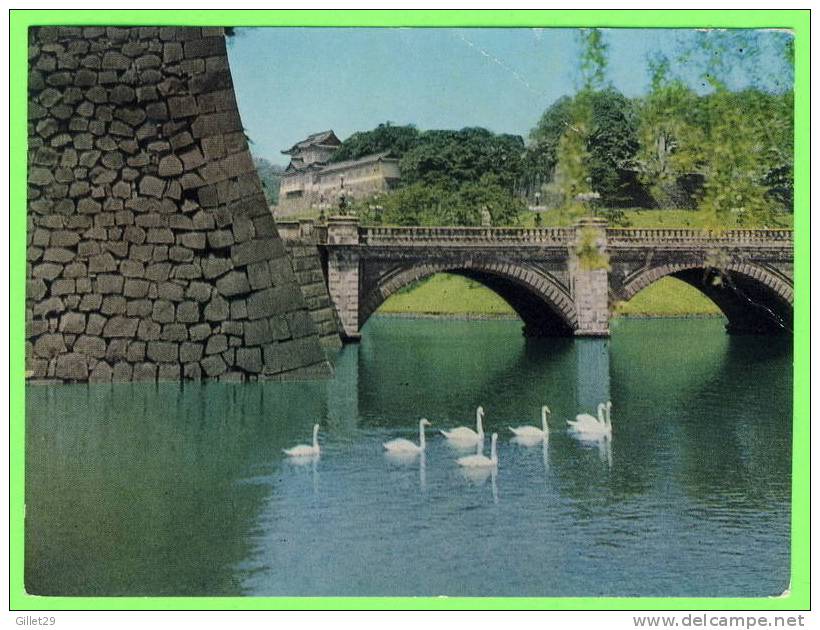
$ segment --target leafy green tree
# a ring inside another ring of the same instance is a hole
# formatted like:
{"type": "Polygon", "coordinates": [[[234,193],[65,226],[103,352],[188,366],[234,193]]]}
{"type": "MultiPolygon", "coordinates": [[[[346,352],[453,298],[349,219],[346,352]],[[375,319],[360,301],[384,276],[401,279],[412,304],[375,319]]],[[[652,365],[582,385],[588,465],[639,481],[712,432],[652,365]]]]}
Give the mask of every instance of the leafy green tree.
{"type": "Polygon", "coordinates": [[[542,115],[537,124],[531,131],[529,137],[530,142],[526,151],[524,168],[529,174],[541,175],[546,179],[551,178],[558,161],[558,148],[562,137],[567,130],[575,121],[573,106],[574,100],[566,95],[555,101],[542,115]]]}
{"type": "Polygon", "coordinates": [[[634,158],[638,149],[638,139],[634,108],[630,100],[612,88],[599,91],[585,93],[581,95],[590,102],[584,107],[589,113],[589,131],[586,140],[588,157],[587,166],[592,190],[600,194],[602,204],[609,206],[628,205],[630,201],[626,189],[628,185],[627,169],[634,167],[634,158]]]}
{"type": "Polygon", "coordinates": [[[407,184],[423,183],[455,190],[464,183],[478,181],[485,173],[497,176],[499,184],[511,192],[522,173],[524,147],[523,138],[508,134],[495,134],[483,128],[465,128],[459,131],[435,130],[424,132],[416,146],[409,150],[399,162],[403,181],[407,184]]]}
{"type": "Polygon", "coordinates": [[[413,125],[401,126],[396,126],[388,122],[379,125],[373,130],[354,133],[342,143],[332,156],[331,161],[335,162],[359,158],[370,154],[388,151],[395,157],[400,157],[419,142],[419,132],[413,125]]]}

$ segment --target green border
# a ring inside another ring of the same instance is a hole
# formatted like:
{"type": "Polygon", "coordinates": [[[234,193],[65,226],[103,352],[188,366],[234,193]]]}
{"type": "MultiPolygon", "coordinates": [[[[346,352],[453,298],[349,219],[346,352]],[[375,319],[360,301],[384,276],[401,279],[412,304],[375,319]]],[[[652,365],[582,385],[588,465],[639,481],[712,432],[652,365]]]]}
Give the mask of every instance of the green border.
{"type": "Polygon", "coordinates": [[[208,11],[142,10],[14,10],[10,11],[10,498],[10,610],[237,609],[526,609],[699,610],[806,610],[810,608],[809,577],[809,278],[809,58],[810,10],[445,10],[356,10],[230,10],[208,11]],[[795,32],[795,227],[794,394],[792,525],[792,581],[789,595],[777,598],[385,598],[203,597],[199,598],[75,597],[46,597],[26,595],[23,585],[24,454],[24,330],[26,223],[26,122],[27,27],[47,24],[270,26],[563,27],[681,27],[788,28],[795,32]]]}

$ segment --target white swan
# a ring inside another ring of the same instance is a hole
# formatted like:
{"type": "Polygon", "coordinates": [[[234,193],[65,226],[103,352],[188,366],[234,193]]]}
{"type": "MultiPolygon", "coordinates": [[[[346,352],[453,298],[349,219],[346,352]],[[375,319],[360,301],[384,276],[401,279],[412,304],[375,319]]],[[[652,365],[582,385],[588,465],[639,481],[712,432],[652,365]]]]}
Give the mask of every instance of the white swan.
{"type": "Polygon", "coordinates": [[[605,404],[601,402],[598,406],[598,419],[588,414],[580,414],[576,416],[576,421],[566,421],[572,431],[583,436],[596,437],[611,437],[612,432],[611,415],[611,410],[612,404],[610,400],[605,404]],[[606,408],[606,414],[603,413],[606,408]]]}
{"type": "Polygon", "coordinates": [[[516,437],[520,438],[547,439],[549,435],[549,430],[547,422],[547,415],[551,413],[548,407],[544,405],[541,410],[542,422],[542,428],[540,429],[534,426],[529,426],[509,427],[516,437]]]}
{"type": "Polygon", "coordinates": [[[449,431],[439,430],[448,440],[455,443],[459,446],[471,446],[480,442],[483,442],[484,434],[482,423],[484,412],[483,407],[478,406],[476,410],[476,430],[463,426],[457,427],[449,431]]]}
{"type": "Polygon", "coordinates": [[[422,453],[425,449],[426,445],[424,429],[425,426],[431,426],[431,424],[427,419],[423,418],[419,422],[419,444],[417,445],[411,441],[406,439],[400,438],[389,441],[383,444],[384,448],[391,454],[410,453],[422,453]]]}
{"type": "MultiPolygon", "coordinates": [[[[472,468],[487,467],[496,467],[498,460],[496,450],[496,446],[498,434],[493,432],[491,440],[491,452],[490,457],[487,457],[480,452],[474,455],[463,457],[458,459],[457,462],[460,466],[472,468]]],[[[479,451],[483,450],[483,440],[479,447],[479,451]]]]}
{"type": "Polygon", "coordinates": [[[301,444],[289,449],[283,449],[283,452],[290,457],[309,457],[318,456],[320,453],[320,448],[318,442],[318,438],[319,424],[315,424],[313,428],[313,446],[301,444]]]}

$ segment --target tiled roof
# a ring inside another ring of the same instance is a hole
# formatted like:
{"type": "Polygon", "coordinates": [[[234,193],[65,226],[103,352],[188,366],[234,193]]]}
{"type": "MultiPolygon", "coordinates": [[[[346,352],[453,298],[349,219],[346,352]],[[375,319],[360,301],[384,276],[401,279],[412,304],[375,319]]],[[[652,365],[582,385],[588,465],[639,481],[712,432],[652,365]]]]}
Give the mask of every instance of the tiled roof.
{"type": "Polygon", "coordinates": [[[336,136],[333,130],[327,130],[309,135],[306,139],[296,143],[290,149],[282,151],[283,154],[291,154],[315,145],[324,146],[337,146],[342,143],[336,136]]]}

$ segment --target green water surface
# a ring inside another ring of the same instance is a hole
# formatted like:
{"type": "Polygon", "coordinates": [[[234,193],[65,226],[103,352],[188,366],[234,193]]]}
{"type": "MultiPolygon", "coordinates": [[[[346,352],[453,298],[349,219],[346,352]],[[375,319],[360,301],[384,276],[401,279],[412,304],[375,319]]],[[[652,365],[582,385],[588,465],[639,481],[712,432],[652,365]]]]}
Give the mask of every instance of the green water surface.
{"type": "Polygon", "coordinates": [[[25,580],[29,593],[56,595],[255,595],[759,596],[780,594],[789,584],[789,552],[792,360],[790,339],[725,336],[720,320],[615,320],[610,340],[526,340],[515,321],[434,321],[373,317],[359,345],[346,346],[334,359],[337,376],[331,381],[243,384],[204,383],[31,386],[27,388],[25,580]],[[459,455],[435,430],[472,423],[478,403],[486,409],[485,429],[500,432],[498,473],[466,475],[454,462],[459,455]],[[613,441],[584,443],[565,431],[565,421],[607,399],[612,399],[613,441]],[[382,442],[397,437],[416,439],[419,417],[431,419],[426,456],[398,462],[384,456],[382,442]],[[511,443],[507,425],[539,424],[542,403],[551,407],[549,443],[528,448],[511,443]],[[300,464],[287,461],[280,449],[309,439],[312,424],[320,421],[321,458],[300,464]]]}

